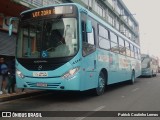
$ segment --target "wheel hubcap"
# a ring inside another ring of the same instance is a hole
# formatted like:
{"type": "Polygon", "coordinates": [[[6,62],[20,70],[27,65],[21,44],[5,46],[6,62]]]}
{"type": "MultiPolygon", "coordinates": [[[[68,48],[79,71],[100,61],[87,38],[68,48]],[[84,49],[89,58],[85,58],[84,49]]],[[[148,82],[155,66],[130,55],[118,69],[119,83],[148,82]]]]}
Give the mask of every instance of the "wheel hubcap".
{"type": "Polygon", "coordinates": [[[104,79],[100,76],[99,78],[98,91],[102,92],[104,89],[105,84],[104,79]]]}

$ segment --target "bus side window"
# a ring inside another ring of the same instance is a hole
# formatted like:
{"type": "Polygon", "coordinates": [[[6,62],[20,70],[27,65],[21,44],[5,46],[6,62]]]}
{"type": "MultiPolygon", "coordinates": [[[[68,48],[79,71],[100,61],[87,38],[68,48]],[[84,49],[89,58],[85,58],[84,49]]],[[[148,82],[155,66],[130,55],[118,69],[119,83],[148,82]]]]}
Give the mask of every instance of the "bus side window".
{"type": "Polygon", "coordinates": [[[128,41],[125,41],[126,53],[126,55],[130,57],[131,56],[130,45],[128,41]]]}
{"type": "Polygon", "coordinates": [[[110,35],[111,45],[111,51],[117,53],[119,53],[118,38],[117,35],[114,33],[110,31],[110,35]]]}
{"type": "Polygon", "coordinates": [[[131,57],[134,57],[134,47],[130,42],[130,45],[131,57]]]}
{"type": "Polygon", "coordinates": [[[83,21],[81,22],[82,34],[82,42],[86,42],[87,41],[86,38],[86,29],[85,31],[86,26],[85,21],[83,21]]]}
{"type": "Polygon", "coordinates": [[[92,32],[91,33],[87,33],[87,38],[88,44],[95,45],[94,30],[92,27],[92,32]]]}
{"type": "Polygon", "coordinates": [[[99,25],[98,27],[99,33],[98,31],[99,41],[99,47],[101,48],[109,51],[110,50],[110,46],[109,35],[109,31],[105,28],[103,26],[99,25]]]}
{"type": "Polygon", "coordinates": [[[87,56],[86,55],[90,54],[95,51],[95,39],[94,34],[94,30],[92,27],[92,32],[91,33],[87,33],[87,40],[85,41],[83,41],[83,56],[87,56]]]}
{"type": "Polygon", "coordinates": [[[120,54],[125,55],[126,55],[126,50],[125,46],[124,41],[121,37],[118,37],[119,43],[119,48],[120,54]]]}
{"type": "Polygon", "coordinates": [[[92,32],[91,33],[87,33],[86,30],[86,23],[87,19],[89,19],[86,14],[82,12],[81,15],[81,27],[82,41],[82,55],[85,56],[90,54],[95,51],[95,41],[94,32],[95,34],[94,29],[92,26],[92,32]]]}
{"type": "Polygon", "coordinates": [[[138,51],[137,47],[134,47],[135,54],[135,58],[138,59],[138,51]]]}
{"type": "Polygon", "coordinates": [[[139,47],[138,49],[138,57],[139,61],[141,59],[141,55],[139,47]]]}

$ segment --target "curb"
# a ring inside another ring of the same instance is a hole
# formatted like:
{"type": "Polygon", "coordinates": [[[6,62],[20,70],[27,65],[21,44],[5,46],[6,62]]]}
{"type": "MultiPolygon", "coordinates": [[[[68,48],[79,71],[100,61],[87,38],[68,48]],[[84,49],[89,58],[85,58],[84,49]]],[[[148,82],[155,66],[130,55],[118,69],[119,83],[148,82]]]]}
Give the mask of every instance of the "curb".
{"type": "Polygon", "coordinates": [[[2,97],[0,97],[0,102],[3,102],[17,99],[29,97],[34,96],[40,94],[48,92],[46,91],[30,91],[32,92],[28,92],[11,95],[7,95],[2,97]]]}

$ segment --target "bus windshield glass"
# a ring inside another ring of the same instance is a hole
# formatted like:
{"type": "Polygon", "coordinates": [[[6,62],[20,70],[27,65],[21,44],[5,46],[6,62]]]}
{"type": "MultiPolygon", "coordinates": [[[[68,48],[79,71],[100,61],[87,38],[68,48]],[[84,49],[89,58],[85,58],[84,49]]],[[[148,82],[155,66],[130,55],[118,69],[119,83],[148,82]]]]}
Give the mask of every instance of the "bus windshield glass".
{"type": "Polygon", "coordinates": [[[147,68],[151,60],[150,58],[146,57],[142,57],[142,68],[147,68]]]}
{"type": "Polygon", "coordinates": [[[30,20],[23,22],[23,20],[20,24],[18,35],[17,52],[17,57],[20,58],[51,58],[62,57],[73,56],[77,51],[77,40],[77,22],[76,18],[67,18],[57,17],[59,18],[46,19],[42,19],[31,21],[30,20]]]}

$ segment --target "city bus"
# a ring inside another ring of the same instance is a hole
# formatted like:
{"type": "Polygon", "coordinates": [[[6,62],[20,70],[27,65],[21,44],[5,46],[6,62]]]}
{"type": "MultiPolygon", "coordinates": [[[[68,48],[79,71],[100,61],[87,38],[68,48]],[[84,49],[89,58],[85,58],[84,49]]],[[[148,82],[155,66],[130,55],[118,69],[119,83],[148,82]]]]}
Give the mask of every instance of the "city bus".
{"type": "MultiPolygon", "coordinates": [[[[130,83],[134,83],[136,77],[141,76],[141,69],[140,46],[135,43],[126,37],[115,29],[110,25],[95,15],[85,8],[78,4],[74,3],[69,3],[65,4],[53,5],[45,7],[37,8],[25,11],[20,14],[17,40],[16,47],[16,81],[18,89],[19,88],[40,89],[47,90],[79,91],[83,91],[92,89],[96,95],[103,95],[106,85],[108,85],[124,81],[129,81],[130,83]]],[[[12,20],[10,20],[9,34],[13,33],[12,32],[12,20]]]]}
{"type": "Polygon", "coordinates": [[[158,59],[155,58],[150,56],[151,55],[146,54],[142,54],[141,57],[141,64],[142,72],[142,76],[144,76],[148,77],[146,76],[151,77],[156,76],[158,71],[158,59]]]}

